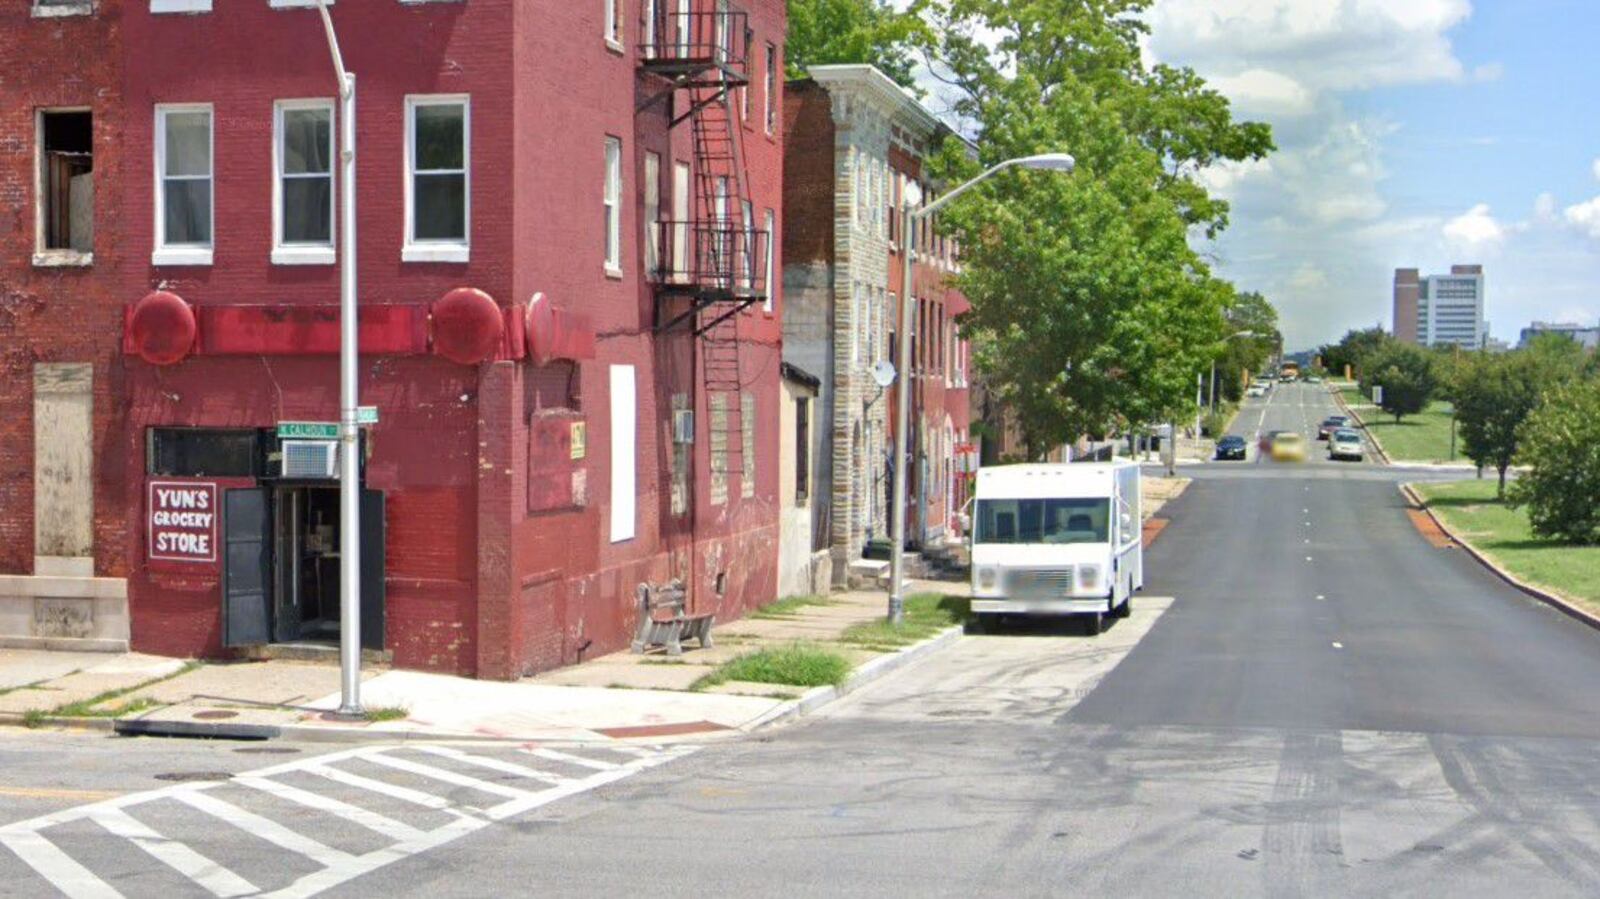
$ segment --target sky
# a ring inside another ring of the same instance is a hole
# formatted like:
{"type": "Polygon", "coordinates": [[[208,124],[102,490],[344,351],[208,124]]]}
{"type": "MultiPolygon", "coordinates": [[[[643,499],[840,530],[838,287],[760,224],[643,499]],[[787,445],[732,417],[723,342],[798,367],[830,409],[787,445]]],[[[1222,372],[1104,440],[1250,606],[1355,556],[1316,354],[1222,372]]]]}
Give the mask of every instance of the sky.
{"type": "Polygon", "coordinates": [[[1593,61],[1594,37],[1600,34],[1600,0],[1157,0],[1148,14],[1147,59],[1194,68],[1233,101],[1236,117],[1270,123],[1279,149],[1260,163],[1214,168],[1203,175],[1209,186],[1232,203],[1232,227],[1217,241],[1201,248],[1241,290],[1260,290],[1277,306],[1289,350],[1338,340],[1347,330],[1379,324],[1391,329],[1393,269],[1420,268],[1423,274],[1446,273],[1452,263],[1484,265],[1491,336],[1512,342],[1532,319],[1596,324],[1600,315],[1600,66],[1593,61]]]}
{"type": "Polygon", "coordinates": [[[1232,228],[1211,248],[1219,273],[1244,289],[1262,290],[1279,309],[1288,347],[1297,349],[1338,339],[1347,329],[1390,322],[1393,269],[1416,266],[1425,274],[1447,272],[1451,263],[1482,263],[1486,273],[1487,313],[1493,336],[1515,343],[1521,328],[1534,319],[1597,323],[1600,312],[1600,68],[1593,60],[1594,35],[1600,34],[1600,0],[1159,0],[1150,13],[1148,53],[1154,60],[1193,67],[1231,98],[1238,116],[1271,123],[1280,150],[1262,162],[1209,172],[1208,184],[1233,203],[1232,228]]]}

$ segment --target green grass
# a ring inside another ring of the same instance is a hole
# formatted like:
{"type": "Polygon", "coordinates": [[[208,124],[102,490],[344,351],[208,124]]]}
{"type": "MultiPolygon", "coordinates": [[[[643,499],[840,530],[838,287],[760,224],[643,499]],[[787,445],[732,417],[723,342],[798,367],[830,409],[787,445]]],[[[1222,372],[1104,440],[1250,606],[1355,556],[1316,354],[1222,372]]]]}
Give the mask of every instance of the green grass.
{"type": "Polygon", "coordinates": [[[1496,498],[1497,486],[1494,477],[1484,479],[1415,486],[1431,508],[1455,534],[1520,579],[1584,604],[1593,611],[1600,611],[1600,547],[1578,547],[1539,538],[1533,535],[1525,510],[1513,510],[1496,498]]]}
{"type": "Polygon", "coordinates": [[[904,621],[898,626],[890,625],[886,620],[880,619],[851,625],[840,636],[840,642],[880,651],[889,651],[924,640],[950,627],[962,624],[968,617],[970,606],[969,599],[934,593],[910,595],[906,600],[904,621]]]}
{"type": "Polygon", "coordinates": [[[742,681],[804,687],[812,687],[841,684],[853,670],[850,662],[842,655],[814,644],[796,642],[784,646],[767,648],[733,659],[696,681],[689,689],[699,691],[730,681],[742,681]]]}
{"type": "Polygon", "coordinates": [[[782,598],[753,612],[749,617],[757,619],[785,619],[793,617],[806,607],[833,605],[833,599],[819,595],[799,595],[782,598]]]}
{"type": "MultiPolygon", "coordinates": [[[[1397,424],[1392,415],[1385,414],[1375,408],[1359,410],[1369,431],[1382,445],[1387,454],[1396,461],[1451,462],[1451,430],[1453,411],[1449,403],[1434,402],[1422,413],[1406,417],[1397,424]]],[[[1456,448],[1456,459],[1461,459],[1459,441],[1456,448]]]]}
{"type": "Polygon", "coordinates": [[[106,704],[156,684],[182,676],[200,667],[200,662],[190,661],[171,674],[154,678],[126,687],[107,691],[86,699],[62,705],[41,714],[59,717],[114,718],[144,711],[162,705],[151,699],[143,698],[112,706],[106,704]]]}
{"type": "Polygon", "coordinates": [[[408,716],[408,709],[400,706],[381,706],[368,708],[364,712],[364,719],[371,722],[381,722],[403,720],[408,716]]]}

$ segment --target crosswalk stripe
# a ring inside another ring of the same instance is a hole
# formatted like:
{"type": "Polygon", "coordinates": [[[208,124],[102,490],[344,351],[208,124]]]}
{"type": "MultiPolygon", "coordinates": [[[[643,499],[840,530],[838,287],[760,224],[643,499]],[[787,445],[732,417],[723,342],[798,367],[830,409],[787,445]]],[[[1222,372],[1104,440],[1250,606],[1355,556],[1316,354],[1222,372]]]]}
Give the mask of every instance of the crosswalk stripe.
{"type": "Polygon", "coordinates": [[[232,782],[253,788],[302,806],[331,814],[398,841],[412,840],[422,835],[422,831],[374,812],[348,804],[338,800],[267,778],[242,776],[234,778],[232,782]]]}
{"type": "Polygon", "coordinates": [[[332,766],[311,765],[300,770],[354,787],[385,795],[420,806],[436,810],[447,809],[452,805],[447,799],[420,791],[355,774],[332,766]]]}
{"type": "Polygon", "coordinates": [[[554,785],[565,783],[572,779],[562,776],[491,758],[467,753],[447,747],[430,745],[418,745],[408,748],[488,769],[510,774],[554,785]]]}
{"type": "Polygon", "coordinates": [[[607,771],[623,767],[615,763],[597,760],[569,754],[546,748],[519,749],[519,751],[545,759],[563,762],[600,771],[607,771]]]}
{"type": "Polygon", "coordinates": [[[0,842],[12,851],[57,889],[72,899],[121,899],[122,895],[37,832],[25,832],[0,833],[0,842]]]}
{"type": "Polygon", "coordinates": [[[232,897],[249,895],[258,892],[258,888],[248,881],[182,843],[171,840],[120,809],[103,809],[92,814],[88,817],[114,835],[128,840],[150,855],[219,897],[232,897]]]}
{"type": "Polygon", "coordinates": [[[175,793],[173,798],[220,819],[246,832],[287,850],[307,857],[327,867],[348,865],[354,857],[306,837],[271,820],[247,811],[207,793],[197,792],[175,793]]]}
{"type": "Polygon", "coordinates": [[[527,791],[487,781],[428,765],[399,758],[383,753],[375,753],[366,757],[367,761],[443,782],[498,795],[514,800],[523,800],[531,795],[527,791]]]}

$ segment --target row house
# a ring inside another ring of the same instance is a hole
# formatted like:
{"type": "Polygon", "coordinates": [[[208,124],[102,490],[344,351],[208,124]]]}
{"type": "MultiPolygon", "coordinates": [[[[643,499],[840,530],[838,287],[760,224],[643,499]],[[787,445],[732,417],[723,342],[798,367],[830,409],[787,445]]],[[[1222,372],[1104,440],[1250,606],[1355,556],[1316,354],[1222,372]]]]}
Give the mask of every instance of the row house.
{"type": "MultiPolygon", "coordinates": [[[[362,638],[397,666],[506,679],[626,646],[636,619],[636,585],[682,580],[692,609],[730,619],[775,597],[781,314],[776,233],[782,217],[782,1],[723,1],[328,0],[347,68],[357,77],[360,393],[370,411],[362,434],[362,638]]],[[[165,655],[223,657],[284,643],[328,647],[338,639],[338,483],[328,424],[338,420],[338,97],[320,17],[312,0],[31,0],[0,12],[0,62],[10,62],[0,116],[0,190],[20,213],[0,237],[0,330],[6,367],[0,418],[0,637],[68,645],[121,645],[165,655]]]]}
{"type": "MultiPolygon", "coordinates": [[[[908,542],[918,546],[945,539],[959,510],[964,482],[959,475],[961,452],[968,442],[967,349],[955,323],[967,303],[949,284],[958,256],[954,243],[939,233],[935,222],[924,222],[917,235],[902,234],[905,199],[919,192],[924,204],[935,197],[923,161],[950,133],[932,114],[879,70],[866,64],[812,67],[807,78],[789,84],[784,115],[790,139],[785,146],[784,361],[820,379],[810,451],[813,535],[808,549],[835,584],[844,580],[849,564],[862,556],[869,543],[888,538],[894,464],[909,466],[908,542]],[[898,459],[895,451],[893,390],[888,385],[904,303],[911,305],[912,354],[903,376],[912,379],[911,435],[898,459]],[[903,284],[903,255],[915,243],[912,285],[903,284]]],[[[784,544],[791,557],[803,548],[784,544]]]]}

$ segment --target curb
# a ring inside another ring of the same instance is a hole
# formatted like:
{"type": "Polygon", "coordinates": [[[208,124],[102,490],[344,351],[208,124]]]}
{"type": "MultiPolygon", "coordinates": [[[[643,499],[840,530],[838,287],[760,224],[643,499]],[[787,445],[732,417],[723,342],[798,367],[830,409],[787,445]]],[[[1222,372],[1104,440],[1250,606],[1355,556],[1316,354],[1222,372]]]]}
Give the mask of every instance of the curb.
{"type": "Polygon", "coordinates": [[[1395,465],[1393,461],[1382,445],[1380,440],[1369,428],[1364,418],[1349,405],[1345,399],[1341,390],[1330,388],[1328,389],[1335,399],[1336,404],[1358,422],[1384,465],[1395,465]]]}
{"type": "Polygon", "coordinates": [[[1399,488],[1403,496],[1415,507],[1424,511],[1444,533],[1481,565],[1503,582],[1517,590],[1596,630],[1600,630],[1600,616],[1557,595],[1523,581],[1491,560],[1482,552],[1459,536],[1434,512],[1410,483],[1403,483],[1399,488]]]}
{"type": "Polygon", "coordinates": [[[0,713],[0,726],[6,726],[30,729],[38,729],[55,728],[72,730],[112,732],[117,719],[98,717],[77,717],[45,716],[37,720],[35,726],[31,727],[26,723],[25,715],[16,713],[0,713]]]}
{"type": "Polygon", "coordinates": [[[955,625],[928,639],[893,653],[870,660],[855,670],[843,685],[814,688],[797,699],[776,708],[739,729],[747,732],[752,732],[779,723],[811,714],[833,702],[914,661],[946,647],[957,640],[965,631],[965,625],[955,625]]]}

